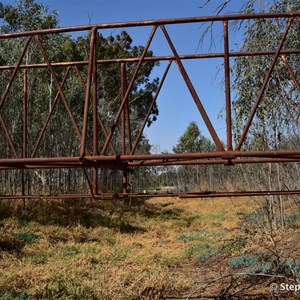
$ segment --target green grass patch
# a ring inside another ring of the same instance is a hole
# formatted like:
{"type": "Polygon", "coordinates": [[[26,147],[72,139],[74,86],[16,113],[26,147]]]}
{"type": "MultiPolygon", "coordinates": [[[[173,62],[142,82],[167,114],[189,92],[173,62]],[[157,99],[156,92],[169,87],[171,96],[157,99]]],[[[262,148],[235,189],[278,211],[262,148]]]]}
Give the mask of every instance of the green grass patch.
{"type": "Polygon", "coordinates": [[[13,234],[13,237],[20,241],[24,242],[28,244],[31,244],[35,242],[39,239],[40,239],[40,236],[34,233],[28,232],[18,232],[13,234]]]}
{"type": "Polygon", "coordinates": [[[291,214],[287,216],[286,217],[286,221],[287,225],[291,228],[298,228],[300,225],[300,213],[295,213],[291,214]]]}
{"type": "Polygon", "coordinates": [[[188,278],[189,274],[182,273],[182,269],[189,269],[195,263],[195,259],[202,260],[243,247],[245,241],[242,239],[224,248],[225,241],[234,240],[236,233],[225,229],[235,227],[239,219],[229,207],[230,201],[225,199],[220,200],[217,208],[212,201],[195,199],[185,201],[167,198],[167,199],[151,199],[130,205],[122,201],[97,201],[91,200],[79,201],[28,201],[27,215],[18,218],[16,213],[0,221],[1,228],[5,234],[2,238],[2,244],[0,266],[1,271],[0,282],[0,299],[64,299],[163,299],[170,295],[179,295],[178,291],[187,291],[192,288],[193,282],[188,278]],[[9,246],[13,251],[6,251],[9,246]],[[18,252],[13,249],[20,248],[18,252]]]}
{"type": "Polygon", "coordinates": [[[181,214],[181,210],[175,209],[166,209],[168,210],[163,210],[159,215],[159,219],[164,220],[175,220],[179,219],[181,214]]]}
{"type": "Polygon", "coordinates": [[[207,244],[198,244],[200,245],[195,245],[189,246],[186,250],[185,254],[189,257],[192,255],[198,255],[199,253],[208,252],[206,251],[210,250],[210,246],[207,244]]]}
{"type": "Polygon", "coordinates": [[[45,255],[37,254],[39,255],[35,255],[25,256],[23,260],[24,260],[25,263],[30,263],[36,265],[44,264],[48,263],[48,257],[45,255]]]}
{"type": "Polygon", "coordinates": [[[23,299],[27,299],[31,296],[30,295],[27,291],[12,289],[11,290],[5,291],[0,291],[0,296],[1,300],[6,300],[19,299],[19,300],[23,299]]]}
{"type": "Polygon", "coordinates": [[[80,248],[79,247],[79,246],[72,245],[70,246],[66,246],[61,249],[60,248],[60,253],[63,257],[68,258],[72,258],[79,255],[81,252],[80,248]]]}

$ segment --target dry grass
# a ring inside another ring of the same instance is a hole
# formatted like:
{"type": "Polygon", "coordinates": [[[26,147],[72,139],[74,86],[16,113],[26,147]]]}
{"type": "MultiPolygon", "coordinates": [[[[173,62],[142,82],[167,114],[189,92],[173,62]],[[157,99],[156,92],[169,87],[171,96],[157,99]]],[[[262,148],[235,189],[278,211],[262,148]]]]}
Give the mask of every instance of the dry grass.
{"type": "Polygon", "coordinates": [[[1,299],[160,299],[166,296],[182,294],[188,295],[195,285],[192,268],[202,259],[218,255],[230,255],[244,251],[246,244],[239,231],[240,222],[239,213],[249,213],[253,210],[252,203],[248,198],[232,199],[182,199],[172,198],[160,199],[156,198],[143,202],[135,203],[131,206],[119,201],[113,202],[98,202],[91,200],[39,201],[27,202],[26,213],[22,212],[21,203],[10,204],[4,201],[0,202],[0,228],[1,232],[0,245],[0,293],[1,299]]]}

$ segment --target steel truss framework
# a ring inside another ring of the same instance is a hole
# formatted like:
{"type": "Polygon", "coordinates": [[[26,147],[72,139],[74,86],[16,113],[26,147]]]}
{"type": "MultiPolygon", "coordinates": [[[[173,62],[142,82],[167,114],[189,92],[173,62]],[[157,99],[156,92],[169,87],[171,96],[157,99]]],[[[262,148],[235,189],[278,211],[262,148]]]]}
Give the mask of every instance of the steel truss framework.
{"type": "MultiPolygon", "coordinates": [[[[90,194],[39,195],[1,195],[0,199],[29,198],[86,198],[90,197],[102,199],[129,197],[167,196],[171,194],[141,194],[130,191],[127,186],[128,175],[137,167],[154,166],[205,164],[230,164],[276,162],[298,162],[300,158],[300,150],[254,151],[241,151],[242,147],[277,61],[282,60],[295,86],[300,90],[299,82],[286,57],[291,54],[300,55],[300,49],[293,49],[283,50],[283,46],[291,25],[300,23],[300,12],[247,15],[234,15],[187,18],[104,24],[70,27],[0,35],[0,42],[6,39],[25,38],[26,40],[20,55],[15,64],[0,66],[0,72],[11,70],[10,78],[0,98],[0,120],[3,134],[0,140],[7,142],[14,157],[0,157],[0,170],[19,169],[78,168],[86,169],[90,167],[93,171],[93,179],[90,183],[90,194]],[[172,63],[176,64],[193,99],[216,147],[216,152],[204,153],[158,154],[136,154],[136,150],[156,100],[172,63]],[[271,63],[245,126],[237,144],[233,146],[232,129],[230,67],[230,58],[242,56],[268,56],[273,58],[271,63]],[[197,93],[182,60],[212,59],[210,58],[222,58],[224,63],[226,127],[227,137],[225,146],[221,141],[197,93]],[[260,18],[286,18],[287,24],[277,49],[270,51],[242,52],[232,52],[229,48],[229,36],[228,25],[230,21],[260,18]],[[204,22],[221,22],[223,26],[224,51],[220,53],[193,54],[179,55],[167,30],[165,25],[195,23],[204,22]],[[27,79],[27,71],[33,68],[47,69],[51,75],[57,90],[57,94],[34,147],[30,154],[28,150],[28,99],[27,95],[30,84],[27,79]],[[135,140],[132,140],[128,98],[142,64],[150,61],[169,61],[159,86],[135,140]],[[105,59],[97,57],[96,42],[97,33],[103,29],[138,27],[151,27],[151,32],[141,56],[134,58],[121,58],[105,59]],[[75,156],[57,157],[37,157],[37,153],[51,117],[58,101],[62,101],[80,142],[80,151],[75,156]],[[122,78],[122,99],[111,128],[105,128],[100,115],[97,110],[97,67],[104,64],[119,64],[122,78]],[[64,33],[73,33],[79,31],[90,31],[90,52],[88,61],[51,62],[42,40],[43,36],[64,33]],[[17,74],[22,74],[24,79],[22,119],[22,154],[19,155],[3,115],[3,107],[17,74]],[[68,79],[68,74],[73,69],[85,88],[84,107],[81,125],[76,122],[64,90],[64,84],[68,79]],[[98,193],[98,168],[116,169],[123,173],[123,192],[118,194],[106,194],[98,193]],[[147,52],[155,34],[160,29],[173,54],[169,56],[147,56],[147,52]],[[24,64],[23,61],[29,46],[35,40],[38,50],[44,59],[44,63],[34,64],[24,64]],[[117,153],[112,141],[117,127],[121,122],[122,130],[122,153],[117,153]],[[126,83],[126,64],[136,62],[136,68],[130,81],[126,83]],[[87,140],[90,118],[92,118],[93,149],[88,149],[87,140]],[[54,72],[57,67],[65,68],[66,72],[61,83],[54,72]],[[80,71],[79,66],[87,66],[86,83],[80,71]],[[99,145],[99,135],[106,137],[104,143],[99,145]],[[88,114],[92,110],[92,117],[88,114]]],[[[203,197],[292,194],[300,194],[300,189],[291,191],[255,191],[226,193],[221,192],[175,193],[170,196],[187,197],[203,197]]]]}

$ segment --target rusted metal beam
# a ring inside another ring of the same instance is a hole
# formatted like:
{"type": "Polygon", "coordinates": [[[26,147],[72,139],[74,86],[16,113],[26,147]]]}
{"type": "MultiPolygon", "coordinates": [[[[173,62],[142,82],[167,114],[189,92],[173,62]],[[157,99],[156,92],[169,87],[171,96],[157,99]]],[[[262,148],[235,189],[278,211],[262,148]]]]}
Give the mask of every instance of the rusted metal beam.
{"type": "MultiPolygon", "coordinates": [[[[261,56],[268,56],[275,55],[277,51],[267,50],[265,51],[247,51],[235,52],[233,51],[228,53],[228,57],[238,57],[261,56]]],[[[226,54],[222,53],[209,53],[205,54],[194,54],[178,55],[181,61],[182,60],[216,58],[224,58],[226,54]]],[[[140,58],[136,58],[123,58],[101,59],[97,59],[97,64],[112,64],[131,63],[138,62],[140,58]]],[[[51,62],[51,65],[53,68],[58,67],[64,67],[73,66],[75,67],[88,65],[90,61],[75,61],[71,62],[51,62]]],[[[157,56],[145,57],[144,60],[145,62],[168,61],[172,60],[174,61],[177,59],[173,56],[157,56]]],[[[38,64],[24,64],[19,66],[20,69],[43,68],[48,68],[48,65],[44,63],[38,64]]],[[[280,51],[280,55],[300,54],[300,49],[287,49],[280,51]]],[[[6,70],[13,69],[15,68],[14,64],[9,66],[0,66],[0,70],[6,70]]]]}
{"type": "Polygon", "coordinates": [[[8,83],[4,92],[1,97],[0,102],[0,111],[8,94],[12,85],[13,81],[16,76],[18,70],[20,66],[31,40],[32,37],[31,36],[27,38],[26,42],[19,58],[15,66],[13,66],[13,71],[11,75],[8,83]]]}
{"type": "Polygon", "coordinates": [[[27,69],[24,69],[23,82],[23,105],[22,124],[22,157],[25,158],[27,157],[27,131],[28,111],[28,82],[27,69]]]}
{"type": "Polygon", "coordinates": [[[225,94],[226,100],[225,98],[226,116],[226,123],[227,143],[227,150],[233,150],[232,141],[232,125],[231,104],[231,98],[230,71],[229,50],[228,26],[228,21],[224,21],[223,23],[223,27],[224,49],[224,69],[225,75],[224,73],[225,83],[225,94]]]}
{"type": "MultiPolygon", "coordinates": [[[[119,163],[124,164],[130,163],[132,161],[150,161],[159,162],[156,160],[161,160],[161,162],[168,162],[168,160],[184,160],[209,159],[221,159],[224,161],[232,160],[238,162],[238,158],[248,158],[250,163],[252,158],[262,158],[275,159],[274,162],[278,162],[282,159],[283,162],[290,161],[298,161],[300,158],[300,150],[276,150],[272,151],[232,151],[210,152],[189,153],[171,154],[136,154],[130,155],[130,154],[115,156],[116,155],[109,156],[105,155],[91,156],[85,156],[84,158],[80,156],[69,157],[27,158],[0,158],[0,166],[6,166],[15,164],[18,165],[24,164],[25,165],[54,165],[60,163],[64,164],[73,163],[81,163],[84,161],[89,161],[100,164],[105,163],[109,166],[108,163],[115,164],[119,163]]],[[[247,160],[242,162],[247,162],[247,160]]]]}
{"type": "Polygon", "coordinates": [[[163,24],[167,25],[170,24],[195,23],[221,21],[258,19],[265,18],[265,19],[272,18],[278,18],[299,17],[300,12],[277,12],[275,13],[268,13],[246,14],[233,14],[213,16],[207,16],[184,18],[176,18],[156,20],[137,21],[129,22],[119,22],[100,24],[96,24],[80,26],[73,26],[57,28],[38,30],[23,32],[9,33],[0,35],[0,39],[12,38],[21,37],[38,34],[42,35],[47,34],[64,33],[68,32],[87,31],[94,29],[92,28],[101,29],[105,29],[131,27],[154,26],[159,26],[163,24]]]}
{"type": "MultiPolygon", "coordinates": [[[[101,129],[107,139],[108,135],[108,134],[106,129],[98,112],[97,114],[97,119],[99,126],[100,124],[101,129]]],[[[86,90],[86,85],[80,72],[78,68],[78,66],[74,66],[76,72],[80,82],[84,90],[86,90]]],[[[111,141],[109,145],[111,150],[114,156],[115,154],[116,156],[116,152],[114,147],[111,141]]],[[[92,101],[90,97],[90,103],[92,106],[92,101]]]]}
{"type": "Polygon", "coordinates": [[[97,28],[93,27],[91,36],[90,45],[90,52],[89,57],[90,59],[88,67],[88,77],[86,87],[84,104],[83,123],[81,142],[80,152],[80,156],[85,156],[86,142],[88,126],[88,114],[89,108],[90,94],[91,86],[93,78],[93,65],[94,49],[96,41],[96,36],[97,28]]]}
{"type": "Polygon", "coordinates": [[[4,133],[10,147],[14,156],[15,156],[16,159],[18,156],[16,148],[13,142],[9,132],[7,128],[6,122],[4,120],[1,114],[0,112],[0,122],[4,133]]]}
{"type": "Polygon", "coordinates": [[[0,200],[40,199],[47,199],[51,200],[60,199],[83,199],[92,198],[102,200],[108,200],[130,198],[137,198],[144,199],[142,198],[168,197],[191,198],[211,198],[234,197],[259,197],[263,196],[286,195],[300,195],[300,190],[264,190],[262,191],[244,191],[226,192],[222,191],[218,192],[216,191],[212,191],[186,192],[162,193],[158,192],[154,193],[113,193],[105,193],[97,195],[89,194],[61,194],[45,195],[41,194],[31,195],[0,195],[0,200]]]}
{"type": "Polygon", "coordinates": [[[281,58],[283,61],[292,79],[294,83],[300,92],[300,84],[291,67],[287,61],[286,57],[282,53],[281,58]]]}

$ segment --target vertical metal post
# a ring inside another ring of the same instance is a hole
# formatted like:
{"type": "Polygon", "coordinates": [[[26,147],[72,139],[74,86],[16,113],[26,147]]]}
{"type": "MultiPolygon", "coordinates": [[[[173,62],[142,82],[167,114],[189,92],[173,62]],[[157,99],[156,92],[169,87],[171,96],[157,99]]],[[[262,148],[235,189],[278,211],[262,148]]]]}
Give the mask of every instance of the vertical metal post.
{"type": "MultiPolygon", "coordinates": [[[[123,100],[125,96],[126,100],[124,107],[123,105],[122,116],[121,124],[122,130],[122,154],[125,155],[126,153],[126,115],[125,108],[128,107],[128,94],[126,98],[127,85],[126,72],[126,65],[125,63],[121,63],[121,92],[122,98],[123,100]]],[[[123,193],[127,193],[128,191],[128,179],[127,175],[128,175],[126,170],[123,171],[122,185],[123,189],[123,193]]]]}
{"type": "MultiPolygon", "coordinates": [[[[121,122],[122,140],[122,154],[125,155],[126,153],[126,118],[125,111],[126,103],[128,103],[128,98],[127,96],[126,101],[124,107],[123,105],[121,122]]],[[[122,99],[125,97],[127,88],[126,75],[125,63],[121,63],[121,97],[122,99]]]]}
{"type": "Polygon", "coordinates": [[[233,149],[232,144],[232,125],[231,106],[231,102],[230,81],[230,68],[229,53],[229,49],[228,28],[228,21],[224,21],[223,23],[224,37],[224,61],[225,81],[225,85],[226,107],[226,120],[227,142],[227,150],[231,151],[233,149]]]}
{"type": "MultiPolygon", "coordinates": [[[[22,126],[22,157],[25,158],[27,157],[27,126],[28,106],[28,85],[27,70],[25,67],[23,75],[23,107],[22,126]]],[[[22,169],[22,196],[26,195],[25,194],[25,171],[26,170],[22,169]]],[[[23,198],[23,208],[25,208],[25,198],[23,198]]]]}
{"type": "Polygon", "coordinates": [[[85,94],[84,110],[83,117],[83,121],[82,136],[81,141],[80,156],[84,156],[85,155],[86,143],[87,132],[88,124],[88,117],[89,103],[90,95],[91,85],[93,78],[93,64],[94,58],[93,60],[94,54],[94,47],[97,29],[97,28],[93,27],[91,35],[90,48],[89,60],[88,71],[88,76],[85,94]]]}
{"type": "Polygon", "coordinates": [[[27,74],[27,70],[25,67],[24,71],[24,75],[23,92],[24,97],[23,98],[23,110],[22,129],[22,157],[25,158],[27,157],[27,124],[28,106],[28,83],[27,74]]]}
{"type": "MultiPolygon", "coordinates": [[[[93,45],[92,43],[93,49],[93,66],[92,70],[93,74],[92,76],[93,82],[92,105],[93,117],[93,153],[96,157],[99,153],[98,152],[98,129],[97,118],[98,114],[97,107],[97,45],[97,28],[95,28],[92,33],[93,35],[93,45]]],[[[93,167],[93,193],[95,196],[98,192],[98,171],[97,167],[93,167]]]]}

